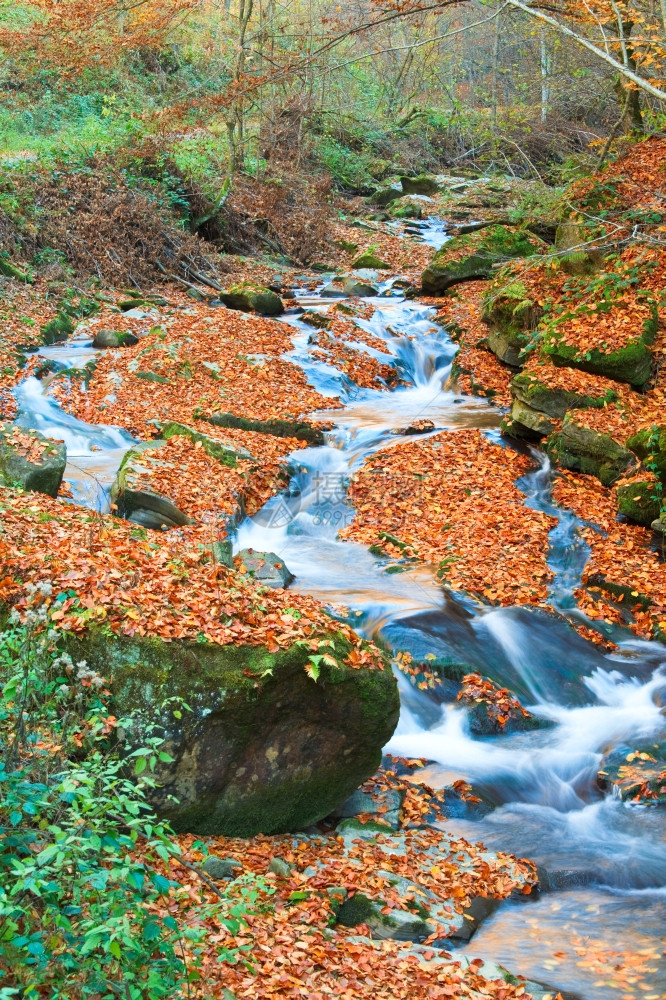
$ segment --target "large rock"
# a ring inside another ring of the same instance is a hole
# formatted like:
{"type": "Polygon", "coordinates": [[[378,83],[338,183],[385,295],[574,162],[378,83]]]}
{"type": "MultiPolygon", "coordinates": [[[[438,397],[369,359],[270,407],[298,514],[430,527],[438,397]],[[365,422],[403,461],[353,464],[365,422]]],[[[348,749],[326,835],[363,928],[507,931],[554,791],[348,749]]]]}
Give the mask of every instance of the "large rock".
{"type": "MultiPolygon", "coordinates": [[[[640,328],[625,342],[624,346],[613,351],[609,351],[593,347],[583,350],[573,346],[566,341],[556,325],[544,333],[541,349],[558,365],[576,368],[621,382],[625,382],[641,388],[650,377],[652,365],[652,354],[650,347],[654,342],[658,325],[658,315],[656,303],[649,303],[650,312],[640,328]]],[[[590,330],[594,329],[591,319],[588,315],[587,320],[590,324],[590,330]]],[[[616,308],[610,302],[607,309],[616,308]]],[[[619,315],[617,320],[622,321],[623,316],[619,315]]]]}
{"type": "Polygon", "coordinates": [[[650,526],[660,515],[663,497],[660,484],[650,479],[643,479],[639,477],[617,487],[616,493],[619,513],[633,521],[646,527],[650,526]]]}
{"type": "Polygon", "coordinates": [[[161,427],[162,439],[136,445],[125,456],[111,488],[110,497],[118,515],[153,530],[164,530],[196,523],[189,516],[172,502],[170,498],[151,489],[149,485],[151,468],[164,462],[161,451],[166,441],[173,437],[186,437],[194,444],[201,446],[209,456],[222,464],[235,467],[240,459],[251,460],[252,456],[246,449],[233,443],[219,441],[177,422],[168,422],[161,427]]]}
{"type": "Polygon", "coordinates": [[[376,285],[372,284],[370,280],[363,277],[359,277],[351,275],[344,280],[344,292],[346,296],[355,297],[375,297],[378,293],[378,289],[376,285]]]}
{"type": "Polygon", "coordinates": [[[403,197],[404,193],[401,187],[392,186],[378,189],[372,196],[370,200],[373,204],[379,207],[385,207],[403,197]]]}
{"type": "Polygon", "coordinates": [[[591,396],[558,387],[552,387],[540,381],[538,377],[531,372],[522,372],[514,377],[511,383],[511,389],[513,397],[533,409],[553,418],[562,418],[569,410],[578,408],[601,407],[606,403],[614,401],[617,397],[617,392],[610,387],[602,396],[591,396]]]}
{"type": "Polygon", "coordinates": [[[142,484],[152,465],[162,462],[158,452],[165,442],[154,441],[144,444],[138,445],[127,452],[111,488],[110,498],[118,516],[132,521],[146,528],[160,530],[194,524],[193,520],[181,510],[166,496],[157,492],[142,484]]]}
{"type": "Polygon", "coordinates": [[[166,738],[164,749],[174,760],[158,763],[155,775],[159,784],[148,792],[152,805],[180,831],[233,836],[275,833],[303,828],[324,818],[378,768],[382,749],[394,731],[400,709],[396,681],[387,663],[383,669],[353,668],[343,663],[351,648],[346,637],[332,631],[320,638],[335,642],[326,648],[336,659],[335,666],[321,660],[317,683],[306,674],[312,652],[308,644],[297,644],[270,654],[264,646],[220,645],[208,642],[180,641],[164,642],[157,637],[121,636],[93,629],[80,636],[68,636],[68,651],[77,660],[85,657],[89,667],[112,679],[113,705],[117,717],[135,715],[135,727],[128,735],[129,746],[144,739],[143,729],[154,723],[166,738]]]}
{"type": "Polygon", "coordinates": [[[289,570],[282,559],[275,552],[265,552],[245,548],[238,553],[237,559],[242,571],[250,575],[258,582],[265,586],[275,589],[286,588],[294,580],[294,576],[289,570]]]}
{"type": "Polygon", "coordinates": [[[548,436],[554,431],[556,426],[554,422],[541,412],[529,406],[520,400],[514,400],[511,411],[510,420],[507,424],[506,432],[509,436],[539,439],[548,436]]]}
{"type": "Polygon", "coordinates": [[[270,316],[281,315],[284,311],[284,306],[279,295],[265,287],[244,282],[232,286],[227,290],[220,292],[220,300],[230,308],[248,312],[253,311],[261,315],[270,316]]]}
{"type": "Polygon", "coordinates": [[[7,423],[0,423],[0,485],[20,488],[27,491],[40,492],[56,498],[60,487],[66,466],[66,445],[62,442],[52,441],[36,431],[23,429],[7,423]]]}
{"type": "Polygon", "coordinates": [[[528,232],[515,231],[500,225],[492,225],[478,233],[456,237],[446,243],[435,255],[421,277],[423,291],[430,295],[440,295],[455,284],[471,280],[491,279],[498,265],[513,258],[532,256],[536,251],[536,241],[528,232]]]}
{"type": "Polygon", "coordinates": [[[503,362],[514,367],[520,367],[522,363],[521,353],[530,341],[530,332],[535,329],[541,315],[542,311],[529,296],[528,292],[522,282],[514,281],[489,295],[484,304],[482,319],[490,328],[486,339],[488,347],[503,362]]]}
{"type": "Polygon", "coordinates": [[[655,426],[643,429],[628,439],[627,447],[643,461],[653,468],[661,481],[666,481],[666,425],[655,425],[655,426]]]}
{"type": "Polygon", "coordinates": [[[400,179],[402,190],[406,195],[421,195],[430,196],[438,193],[441,189],[440,185],[434,177],[423,174],[416,177],[412,177],[402,176],[400,179]]]}
{"type": "Polygon", "coordinates": [[[635,460],[631,452],[608,434],[602,433],[577,422],[575,414],[567,414],[564,419],[561,431],[551,435],[547,443],[548,453],[552,460],[562,467],[595,476],[606,486],[610,486],[626,472],[635,460]]]}
{"type": "Polygon", "coordinates": [[[116,331],[105,329],[100,329],[96,331],[92,344],[96,349],[110,349],[128,346],[132,346],[138,343],[138,338],[132,333],[128,331],[116,331]]]}

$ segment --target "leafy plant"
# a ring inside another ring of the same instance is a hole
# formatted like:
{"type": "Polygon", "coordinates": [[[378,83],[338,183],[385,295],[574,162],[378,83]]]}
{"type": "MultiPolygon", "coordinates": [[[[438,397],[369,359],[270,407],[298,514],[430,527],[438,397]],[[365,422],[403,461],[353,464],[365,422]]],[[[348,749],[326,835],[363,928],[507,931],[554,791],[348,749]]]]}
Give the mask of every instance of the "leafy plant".
{"type": "MultiPolygon", "coordinates": [[[[219,892],[219,902],[197,904],[196,920],[181,921],[164,905],[167,897],[178,899],[181,887],[169,877],[169,861],[181,854],[168,826],[154,817],[146,798],[158,760],[169,761],[160,737],[148,733],[143,746],[127,750],[122,735],[136,729],[134,720],[110,716],[108,680],[62,651],[61,635],[52,627],[47,610],[51,587],[41,584],[30,588],[32,606],[21,621],[14,611],[0,637],[0,999],[51,997],[139,1000],[159,1000],[176,995],[199,977],[197,966],[211,922],[237,934],[258,896],[258,886],[249,881],[228,895],[219,892]]],[[[239,950],[219,949],[221,960],[237,961],[239,950]]]]}

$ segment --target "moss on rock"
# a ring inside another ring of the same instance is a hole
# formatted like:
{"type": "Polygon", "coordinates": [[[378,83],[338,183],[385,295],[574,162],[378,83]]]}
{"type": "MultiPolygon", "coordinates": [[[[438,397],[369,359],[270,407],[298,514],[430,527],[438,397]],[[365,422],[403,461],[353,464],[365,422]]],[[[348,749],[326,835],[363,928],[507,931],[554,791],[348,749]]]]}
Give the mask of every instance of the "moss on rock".
{"type": "Polygon", "coordinates": [[[254,311],[261,315],[270,316],[281,315],[284,311],[284,306],[278,294],[262,286],[246,282],[241,282],[220,293],[220,300],[230,308],[242,311],[254,311]]]}
{"type": "Polygon", "coordinates": [[[321,637],[334,640],[335,666],[322,662],[316,684],[304,671],[310,656],[309,643],[270,653],[264,646],[220,646],[212,643],[185,641],[164,642],[157,637],[121,636],[95,627],[84,634],[67,636],[68,652],[111,679],[115,714],[137,716],[137,726],[129,741],[142,739],[142,729],[154,723],[163,731],[173,763],[160,763],[156,774],[160,786],[150,792],[152,804],[179,831],[240,836],[302,829],[326,816],[379,767],[382,748],[396,727],[399,709],[397,686],[390,669],[349,668],[342,662],[350,650],[348,640],[335,632],[321,637]]]}
{"type": "Polygon", "coordinates": [[[596,476],[606,486],[612,485],[630,466],[634,460],[630,451],[608,434],[602,433],[576,422],[572,414],[567,414],[564,419],[561,431],[551,435],[547,442],[548,454],[552,461],[565,468],[596,476]]]}
{"type": "Polygon", "coordinates": [[[662,499],[662,493],[660,487],[654,480],[643,480],[637,479],[617,487],[618,511],[632,521],[647,527],[660,516],[662,499]]]}
{"type": "Polygon", "coordinates": [[[498,264],[509,259],[532,256],[536,251],[536,240],[524,230],[515,231],[501,225],[492,225],[477,233],[455,237],[444,245],[435,255],[421,277],[423,291],[427,294],[439,295],[455,284],[471,280],[491,279],[498,264]]]}
{"type": "Polygon", "coordinates": [[[613,351],[607,351],[594,347],[582,352],[576,347],[565,342],[557,324],[553,324],[543,333],[542,344],[543,352],[551,357],[554,364],[576,368],[611,379],[637,386],[643,386],[650,376],[652,363],[652,356],[650,348],[654,341],[658,325],[658,315],[656,303],[650,305],[650,314],[643,324],[642,330],[635,336],[628,339],[624,346],[613,351]]]}
{"type": "Polygon", "coordinates": [[[38,432],[19,429],[22,438],[32,439],[40,443],[40,453],[33,456],[22,444],[13,438],[13,433],[18,429],[13,425],[0,422],[0,484],[9,487],[17,487],[28,491],[44,493],[53,497],[57,496],[66,466],[66,447],[64,443],[52,441],[38,432]]]}
{"type": "Polygon", "coordinates": [[[541,412],[553,418],[562,418],[570,409],[602,407],[605,403],[611,402],[617,398],[617,393],[609,388],[603,396],[591,396],[557,387],[552,387],[542,382],[532,373],[522,372],[515,376],[511,383],[511,390],[514,397],[533,409],[541,412]]]}

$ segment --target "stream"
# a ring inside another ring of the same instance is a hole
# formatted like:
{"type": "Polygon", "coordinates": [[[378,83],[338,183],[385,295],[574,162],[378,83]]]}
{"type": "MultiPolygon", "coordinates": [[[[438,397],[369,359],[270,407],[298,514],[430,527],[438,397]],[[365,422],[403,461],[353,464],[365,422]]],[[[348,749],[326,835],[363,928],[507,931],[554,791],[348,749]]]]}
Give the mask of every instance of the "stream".
{"type": "MultiPolygon", "coordinates": [[[[283,319],[294,328],[292,360],[304,369],[310,382],[322,395],[340,398],[345,407],[311,415],[334,425],[324,446],[297,451],[290,459],[293,472],[287,493],[271,499],[260,512],[240,525],[234,547],[276,552],[296,577],[293,589],[314,596],[346,616],[359,632],[422,660],[426,655],[468,665],[515,692],[526,707],[552,725],[536,731],[483,739],[470,736],[465,708],[438,702],[399,676],[402,706],[399,725],[386,751],[431,762],[418,778],[437,788],[463,777],[495,808],[481,819],[448,819],[445,825],[453,834],[534,860],[542,868],[547,889],[532,900],[505,902],[482,924],[465,951],[589,1000],[666,998],[666,957],[662,943],[666,920],[666,812],[627,804],[597,787],[598,762],[611,747],[664,737],[666,688],[666,651],[663,646],[638,640],[625,630],[605,627],[619,649],[610,654],[578,635],[560,616],[530,607],[494,608],[443,590],[426,567],[387,573],[388,560],[376,558],[361,544],[337,541],[337,533],[354,515],[345,497],[349,478],[369,454],[409,440],[398,431],[417,419],[429,418],[437,431],[478,428],[498,442],[501,413],[485,400],[459,395],[449,378],[457,347],[433,319],[435,310],[392,291],[390,280],[381,284],[371,319],[354,321],[385,344],[385,351],[357,346],[398,368],[406,384],[394,390],[359,389],[331,366],[308,357],[308,338],[312,331],[293,311],[283,319]],[[637,968],[635,980],[624,970],[612,988],[615,964],[628,962],[637,968]]],[[[22,424],[67,442],[68,478],[75,503],[106,510],[106,492],[132,438],[115,428],[84,424],[64,412],[36,378],[27,378],[17,391],[22,424]]],[[[551,501],[552,471],[543,453],[533,452],[537,467],[518,482],[527,504],[557,517],[548,561],[555,574],[550,603],[596,628],[575,609],[573,595],[586,560],[586,547],[575,534],[580,521],[551,501]]],[[[39,353],[65,367],[82,366],[94,353],[88,340],[77,338],[39,353]]],[[[332,303],[308,292],[298,304],[324,312],[332,303]]],[[[442,241],[443,223],[420,226],[432,246],[442,241]]]]}

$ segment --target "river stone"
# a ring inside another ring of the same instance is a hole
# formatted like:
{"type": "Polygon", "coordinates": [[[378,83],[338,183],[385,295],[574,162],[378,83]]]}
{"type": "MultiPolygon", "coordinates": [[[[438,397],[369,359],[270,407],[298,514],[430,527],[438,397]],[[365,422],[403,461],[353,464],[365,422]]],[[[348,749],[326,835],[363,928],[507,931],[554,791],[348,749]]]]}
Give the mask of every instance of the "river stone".
{"type": "Polygon", "coordinates": [[[511,435],[537,439],[550,435],[556,428],[555,422],[542,413],[532,408],[517,398],[512,404],[511,415],[511,435]]]}
{"type": "Polygon", "coordinates": [[[95,334],[92,344],[93,348],[104,349],[116,348],[124,346],[132,346],[138,343],[138,338],[132,333],[128,331],[114,331],[106,329],[99,329],[95,334]]]}
{"type": "Polygon", "coordinates": [[[290,877],[292,870],[290,865],[280,857],[274,857],[271,861],[268,867],[268,872],[269,872],[285,879],[290,877]]]}
{"type": "Polygon", "coordinates": [[[575,412],[564,417],[561,431],[553,434],[547,439],[547,450],[552,461],[565,468],[595,476],[606,486],[610,486],[626,472],[636,460],[631,452],[608,434],[602,433],[576,422],[575,412]]]}
{"type": "Polygon", "coordinates": [[[599,773],[599,783],[606,788],[612,787],[613,791],[621,800],[664,807],[666,803],[666,742],[651,742],[646,740],[634,745],[622,745],[613,749],[601,762],[599,773]]]}
{"type": "MultiPolygon", "coordinates": [[[[404,941],[422,941],[436,930],[436,925],[419,914],[410,910],[392,910],[390,914],[381,913],[386,904],[383,900],[371,899],[362,893],[356,893],[344,901],[337,912],[337,923],[343,926],[352,927],[365,924],[369,927],[372,937],[381,940],[392,939],[404,941]]],[[[415,887],[420,894],[421,890],[415,887]]]]}
{"type": "Polygon", "coordinates": [[[241,550],[237,557],[243,570],[264,586],[274,589],[285,588],[294,580],[294,576],[275,552],[264,552],[247,548],[241,550]]]}
{"type": "Polygon", "coordinates": [[[423,174],[416,177],[412,177],[402,176],[400,179],[402,190],[406,195],[424,195],[428,196],[436,194],[441,190],[440,185],[434,177],[423,174]]]}
{"type": "Polygon", "coordinates": [[[593,407],[600,407],[617,399],[617,392],[610,386],[604,395],[595,397],[557,387],[551,387],[539,381],[538,377],[530,372],[521,372],[511,380],[511,390],[513,397],[533,409],[541,412],[550,417],[558,419],[563,417],[569,410],[593,407]]]}
{"type": "Polygon", "coordinates": [[[343,289],[345,295],[353,297],[375,297],[378,293],[378,287],[361,277],[348,276],[344,281],[343,289]]]}
{"type": "Polygon", "coordinates": [[[66,467],[66,445],[62,442],[53,441],[36,431],[20,428],[8,423],[0,423],[0,485],[19,488],[24,490],[43,493],[53,497],[57,496],[66,467]],[[45,450],[33,460],[27,455],[21,454],[23,447],[13,443],[10,439],[13,430],[18,430],[22,437],[29,437],[45,445],[45,450]]]}
{"type": "Polygon", "coordinates": [[[514,231],[500,225],[492,225],[479,233],[455,237],[437,251],[421,276],[422,288],[427,295],[440,295],[455,284],[471,280],[490,279],[495,272],[496,266],[512,258],[532,256],[536,251],[534,243],[530,241],[530,234],[522,231],[514,231]]]}
{"type": "Polygon", "coordinates": [[[284,306],[279,295],[265,287],[245,282],[241,282],[220,293],[219,298],[228,308],[244,311],[253,311],[261,315],[270,316],[281,315],[284,311],[284,306]]]}
{"type": "Polygon", "coordinates": [[[339,287],[332,282],[328,282],[323,288],[320,293],[320,297],[329,298],[342,298],[346,297],[346,293],[339,287]]]}
{"type": "Polygon", "coordinates": [[[205,861],[202,866],[202,870],[213,879],[218,880],[232,880],[242,873],[243,869],[242,864],[235,859],[231,858],[221,858],[211,854],[205,861]]]}
{"type": "Polygon", "coordinates": [[[352,794],[344,803],[334,811],[333,816],[343,818],[352,818],[364,814],[369,814],[381,823],[385,823],[395,829],[399,828],[399,816],[404,796],[401,792],[380,788],[374,793],[360,789],[355,790],[352,794]]]}
{"type": "Polygon", "coordinates": [[[321,639],[334,642],[335,666],[322,660],[317,683],[307,675],[311,644],[297,644],[271,652],[264,646],[231,645],[179,640],[167,642],[156,636],[122,636],[94,626],[81,635],[66,637],[68,652],[77,660],[86,659],[89,667],[111,678],[113,710],[118,717],[135,716],[135,729],[126,733],[128,749],[145,738],[145,728],[155,724],[165,737],[164,749],[174,760],[158,762],[155,774],[157,786],[146,790],[152,806],[180,832],[195,832],[201,835],[251,836],[304,829],[326,817],[379,767],[382,749],[395,729],[399,712],[397,683],[386,661],[383,669],[354,668],[343,663],[352,647],[331,621],[331,631],[321,633],[321,639]],[[174,707],[183,701],[188,707],[178,719],[174,714],[174,707]]]}

